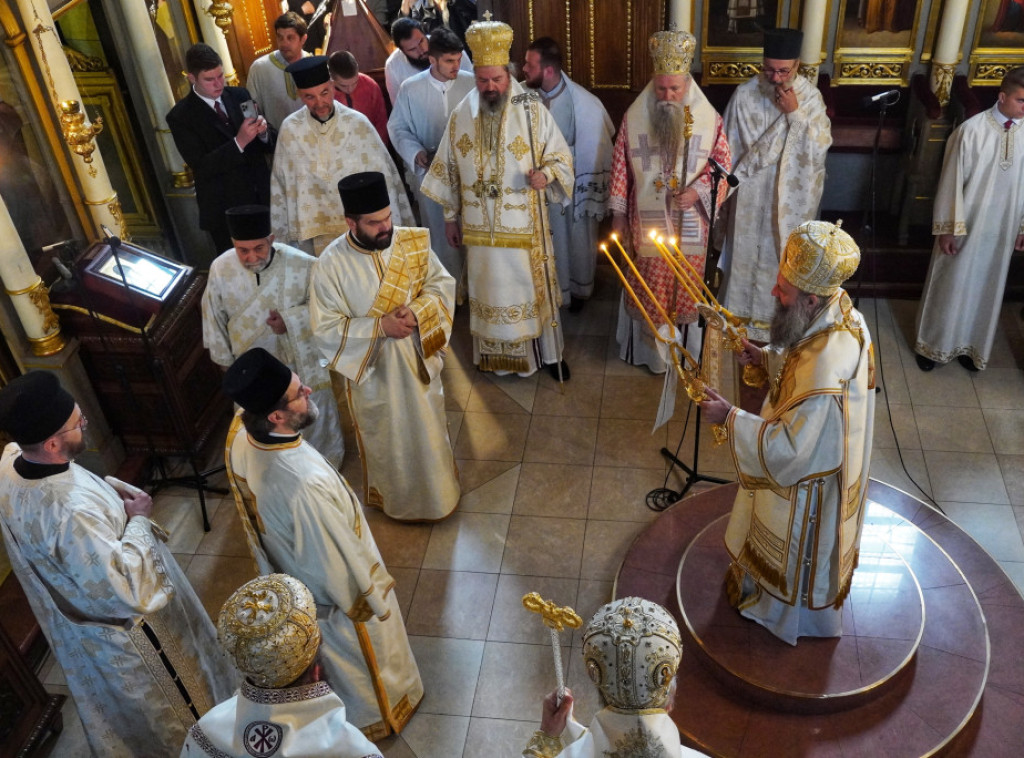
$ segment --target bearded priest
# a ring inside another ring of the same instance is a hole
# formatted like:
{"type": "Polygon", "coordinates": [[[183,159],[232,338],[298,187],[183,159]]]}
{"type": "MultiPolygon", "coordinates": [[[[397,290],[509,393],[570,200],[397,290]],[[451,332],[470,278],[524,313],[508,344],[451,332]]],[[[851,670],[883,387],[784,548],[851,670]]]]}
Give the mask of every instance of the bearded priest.
{"type": "Polygon", "coordinates": [[[776,303],[768,347],[760,348],[745,340],[739,363],[758,367],[770,388],[759,416],[732,406],[713,389],[701,406],[706,422],[725,425],[740,485],[724,538],[732,561],[726,581],[729,600],[742,614],[793,646],[800,636],[837,637],[842,635],[842,609],[856,565],[864,517],[872,439],[875,382],[872,341],[863,317],[840,286],[856,271],[861,255],[852,238],[835,224],[813,220],[799,225],[788,238],[773,291],[776,303]]]}

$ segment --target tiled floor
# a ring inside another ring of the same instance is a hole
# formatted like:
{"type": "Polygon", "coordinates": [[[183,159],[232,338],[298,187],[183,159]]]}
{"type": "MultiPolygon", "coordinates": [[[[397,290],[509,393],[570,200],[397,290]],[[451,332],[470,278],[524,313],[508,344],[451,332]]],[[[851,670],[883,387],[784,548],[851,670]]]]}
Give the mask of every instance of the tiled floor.
{"type": "MultiPolygon", "coordinates": [[[[521,596],[530,590],[575,608],[585,618],[610,597],[618,561],[633,538],[655,515],[643,505],[645,493],[665,482],[666,467],[658,448],[679,444],[686,407],[679,402],[674,422],[651,434],[662,380],[617,360],[614,338],[615,288],[602,265],[597,295],[579,314],[562,313],[572,377],[563,394],[546,372],[529,378],[498,378],[477,372],[472,365],[465,312],[460,312],[444,378],[452,434],[464,492],[457,514],[438,525],[401,525],[372,510],[366,515],[393,577],[427,692],[418,712],[402,735],[381,744],[387,758],[517,757],[538,720],[541,697],[555,685],[546,630],[521,607],[521,596]]],[[[955,362],[925,375],[916,368],[908,343],[917,303],[905,301],[861,302],[875,336],[884,392],[879,394],[871,475],[920,497],[902,469],[899,455],[917,482],[995,557],[1020,588],[1024,586],[1024,336],[1017,303],[1008,305],[989,369],[972,376],[955,362]]],[[[203,534],[194,497],[182,490],[160,495],[156,517],[174,532],[172,547],[211,614],[252,571],[232,501],[218,498],[210,506],[213,531],[203,534]]],[[[597,707],[595,692],[584,679],[577,633],[563,638],[568,683],[577,691],[577,719],[587,722],[597,707]]],[[[51,755],[82,756],[81,728],[69,703],[66,732],[51,755]]],[[[700,470],[732,478],[730,458],[703,441],[700,470]]],[[[358,491],[360,474],[355,445],[349,434],[344,472],[358,491]]],[[[60,672],[44,673],[51,689],[62,686],[60,672]]],[[[681,457],[692,457],[692,429],[681,457]]],[[[675,471],[668,486],[680,488],[675,471]]]]}

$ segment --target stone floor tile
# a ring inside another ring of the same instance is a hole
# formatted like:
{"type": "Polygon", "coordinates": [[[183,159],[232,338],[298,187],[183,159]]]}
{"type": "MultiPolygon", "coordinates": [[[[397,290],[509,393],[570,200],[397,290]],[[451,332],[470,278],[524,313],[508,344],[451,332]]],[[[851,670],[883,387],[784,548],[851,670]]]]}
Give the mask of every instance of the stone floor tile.
{"type": "MultiPolygon", "coordinates": [[[[992,453],[992,443],[982,410],[975,408],[956,408],[921,405],[914,405],[913,412],[920,438],[920,447],[925,450],[933,450],[978,453],[992,453]]],[[[901,435],[900,446],[906,450],[913,446],[906,444],[901,435]]]]}
{"type": "Polygon", "coordinates": [[[464,513],[457,511],[451,518],[434,525],[422,564],[422,568],[456,571],[499,573],[502,552],[509,526],[509,516],[500,514],[464,513]]]}
{"type": "Polygon", "coordinates": [[[992,454],[925,451],[924,453],[932,488],[932,494],[936,500],[969,503],[985,503],[1003,505],[1008,505],[1009,501],[996,457],[992,454]]]}
{"type": "Polygon", "coordinates": [[[550,463],[523,463],[515,496],[513,512],[517,515],[575,518],[586,518],[591,487],[592,466],[570,465],[550,463]]]}
{"type": "Polygon", "coordinates": [[[582,519],[550,518],[522,516],[514,516],[511,520],[501,566],[501,574],[578,578],[582,556],[586,521],[582,519]]]}
{"type": "Polygon", "coordinates": [[[486,639],[497,582],[497,574],[421,569],[410,610],[406,616],[406,626],[409,634],[427,636],[468,639],[486,639]]]}
{"type": "Polygon", "coordinates": [[[463,483],[463,489],[459,504],[459,510],[463,512],[492,513],[511,513],[521,474],[521,465],[507,462],[477,461],[459,461],[460,479],[463,483]],[[484,481],[471,490],[466,487],[466,469],[472,475],[467,478],[477,482],[489,473],[496,473],[493,477],[484,481]],[[489,470],[483,469],[489,466],[489,470]]]}
{"type": "MultiPolygon", "coordinates": [[[[541,702],[544,696],[554,688],[556,679],[552,661],[552,650],[550,644],[536,645],[516,643],[486,642],[478,683],[474,699],[472,716],[487,718],[508,718],[524,721],[539,720],[541,702]]],[[[563,671],[567,661],[568,647],[562,647],[563,671]]]]}
{"type": "Polygon", "coordinates": [[[499,580],[487,635],[488,641],[513,642],[535,644],[549,644],[550,634],[539,615],[526,609],[523,604],[523,596],[535,591],[543,600],[553,602],[559,606],[576,607],[578,579],[512,575],[503,574],[499,580]]]}
{"type": "Polygon", "coordinates": [[[475,686],[478,680],[485,645],[484,641],[409,635],[409,642],[419,669],[425,693],[418,712],[454,716],[469,716],[472,710],[475,686]]]}

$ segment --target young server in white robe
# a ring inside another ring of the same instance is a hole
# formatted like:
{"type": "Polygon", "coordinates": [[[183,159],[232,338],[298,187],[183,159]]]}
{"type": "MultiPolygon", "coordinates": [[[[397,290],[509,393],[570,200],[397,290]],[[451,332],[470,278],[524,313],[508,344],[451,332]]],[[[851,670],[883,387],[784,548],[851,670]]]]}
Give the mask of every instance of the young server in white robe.
{"type": "Polygon", "coordinates": [[[108,758],[176,756],[189,727],[212,706],[229,695],[239,677],[217,646],[214,627],[174,556],[165,545],[167,534],[150,519],[152,500],[145,492],[112,479],[114,486],[72,461],[85,449],[86,418],[72,396],[63,389],[54,373],[33,371],[11,381],[0,393],[0,428],[16,440],[5,448],[0,464],[0,529],[11,565],[27,597],[33,613],[65,675],[93,755],[108,758]]]}
{"type": "Polygon", "coordinates": [[[327,680],[346,704],[349,721],[375,741],[403,728],[421,701],[423,687],[394,592],[395,582],[386,569],[356,497],[343,477],[299,433],[317,414],[309,389],[294,372],[260,347],[242,354],[224,375],[224,390],[243,410],[230,429],[225,453],[228,472],[246,538],[260,573],[283,572],[303,581],[315,597],[323,643],[320,654],[327,680]]]}
{"type": "Polygon", "coordinates": [[[455,283],[431,249],[427,229],[393,227],[384,177],[376,172],[364,172],[344,178],[339,184],[350,232],[334,241],[318,260],[312,276],[310,310],[315,341],[328,368],[342,376],[363,467],[364,505],[381,509],[392,518],[405,521],[435,521],[448,517],[458,505],[460,489],[448,428],[441,374],[444,353],[451,333],[455,283]]]}
{"type": "Polygon", "coordinates": [[[916,363],[926,372],[955,358],[971,372],[986,368],[998,326],[1008,271],[1014,250],[1024,250],[1024,100],[1024,66],[1009,71],[1002,81],[996,105],[962,123],[949,138],[934,206],[932,231],[936,240],[917,316],[916,363]]]}
{"type": "Polygon", "coordinates": [[[459,68],[464,55],[463,44],[451,30],[439,27],[430,37],[428,51],[430,68],[403,81],[388,122],[388,130],[393,145],[405,163],[405,176],[415,194],[421,223],[430,230],[431,247],[447,270],[460,284],[463,270],[463,251],[448,244],[445,234],[445,221],[442,207],[420,191],[420,185],[443,137],[451,112],[475,86],[473,75],[459,68]]]}
{"type": "Polygon", "coordinates": [[[310,591],[299,580],[284,574],[271,574],[253,579],[234,592],[220,610],[217,625],[219,640],[246,678],[232,697],[214,707],[191,728],[179,758],[250,758],[255,755],[312,758],[382,758],[375,746],[346,719],[346,705],[323,678],[318,658],[321,642],[316,603],[310,591]]]}

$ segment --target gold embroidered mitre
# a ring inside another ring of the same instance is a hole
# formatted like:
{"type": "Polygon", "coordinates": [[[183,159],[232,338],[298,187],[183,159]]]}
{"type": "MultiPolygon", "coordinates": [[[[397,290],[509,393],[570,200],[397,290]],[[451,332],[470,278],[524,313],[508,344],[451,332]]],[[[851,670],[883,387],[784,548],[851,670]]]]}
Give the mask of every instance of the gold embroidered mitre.
{"type": "Polygon", "coordinates": [[[632,711],[664,707],[667,702],[671,683],[677,671],[682,655],[681,639],[675,620],[662,606],[638,597],[627,597],[602,606],[586,626],[583,636],[583,656],[588,675],[600,691],[607,705],[623,710],[632,711]]]}
{"type": "Polygon", "coordinates": [[[841,220],[834,224],[823,221],[808,221],[797,227],[789,236],[780,265],[780,272],[785,279],[802,291],[829,298],[856,270],[860,261],[860,250],[850,235],[841,228],[841,220]]]}
{"type": "Polygon", "coordinates": [[[308,588],[298,580],[286,574],[269,574],[250,581],[234,592],[221,609],[217,625],[219,640],[240,671],[256,686],[266,688],[280,688],[293,682],[308,669],[316,657],[321,639],[320,631],[317,623],[315,602],[308,588]]]}
{"type": "Polygon", "coordinates": [[[688,32],[672,30],[655,32],[649,39],[649,49],[654,65],[654,75],[660,75],[689,74],[696,47],[696,41],[694,36],[688,32]]]}
{"type": "Polygon", "coordinates": [[[513,39],[513,28],[504,22],[486,20],[473,22],[468,28],[465,34],[466,42],[469,46],[472,53],[473,63],[475,68],[490,66],[506,66],[509,62],[509,52],[513,39]]]}

